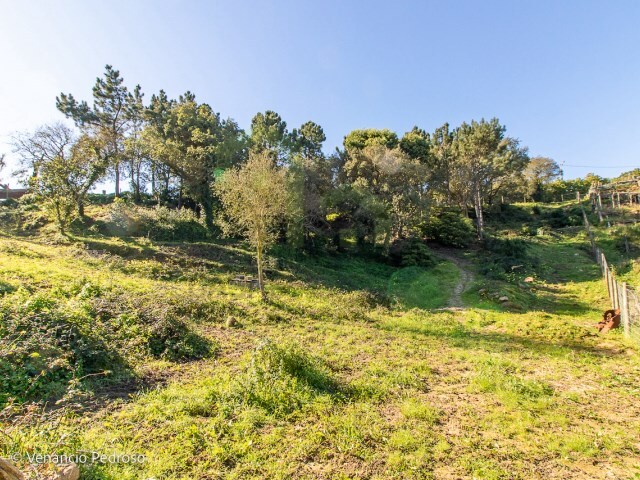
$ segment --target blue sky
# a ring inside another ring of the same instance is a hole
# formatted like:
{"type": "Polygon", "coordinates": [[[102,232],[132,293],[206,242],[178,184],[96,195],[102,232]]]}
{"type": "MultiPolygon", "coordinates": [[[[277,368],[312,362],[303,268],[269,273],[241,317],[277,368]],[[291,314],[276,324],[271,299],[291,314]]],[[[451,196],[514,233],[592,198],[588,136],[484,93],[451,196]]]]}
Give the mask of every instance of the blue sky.
{"type": "Polygon", "coordinates": [[[139,83],[148,97],[163,87],[171,97],[190,89],[203,102],[247,128],[254,113],[271,108],[281,114],[291,129],[310,119],[322,125],[327,135],[326,151],[332,150],[352,128],[389,128],[401,133],[417,125],[431,132],[445,121],[457,126],[461,121],[498,116],[510,133],[528,146],[532,155],[548,155],[564,165],[566,179],[592,171],[610,177],[640,164],[640,1],[383,1],[164,1],[0,1],[0,60],[0,152],[9,152],[8,135],[62,118],[55,108],[55,96],[64,91],[89,100],[92,85],[107,63],[119,69],[130,87],[139,83]]]}

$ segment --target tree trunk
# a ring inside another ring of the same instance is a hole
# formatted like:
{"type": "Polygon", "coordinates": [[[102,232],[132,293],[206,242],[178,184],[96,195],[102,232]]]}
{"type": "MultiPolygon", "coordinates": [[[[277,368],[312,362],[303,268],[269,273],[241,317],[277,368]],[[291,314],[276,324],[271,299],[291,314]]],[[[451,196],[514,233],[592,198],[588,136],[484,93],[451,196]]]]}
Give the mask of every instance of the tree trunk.
{"type": "Polygon", "coordinates": [[[155,196],[156,192],[156,168],[154,163],[152,163],[151,166],[151,191],[152,197],[155,196]]]}
{"type": "Polygon", "coordinates": [[[119,162],[116,162],[115,167],[115,197],[119,197],[120,195],[120,167],[119,162]]]}
{"type": "Polygon", "coordinates": [[[392,231],[391,228],[389,228],[386,233],[383,245],[384,247],[384,251],[387,252],[389,251],[389,247],[392,235],[392,231]]]}
{"type": "Polygon", "coordinates": [[[210,234],[214,232],[214,222],[213,207],[211,199],[208,199],[202,202],[202,208],[204,212],[205,216],[205,225],[210,234]]]}
{"type": "Polygon", "coordinates": [[[129,159],[129,167],[130,185],[131,189],[134,194],[134,202],[136,202],[135,187],[135,163],[133,159],[129,159]]]}
{"type": "Polygon", "coordinates": [[[336,249],[338,252],[342,252],[343,251],[341,245],[341,237],[339,232],[335,232],[333,235],[333,242],[336,247],[336,249]]]}
{"type": "Polygon", "coordinates": [[[84,218],[85,215],[84,210],[84,203],[82,198],[78,199],[76,203],[77,205],[77,213],[80,219],[84,218]]]}
{"type": "Polygon", "coordinates": [[[65,234],[65,228],[64,223],[60,209],[60,206],[57,201],[54,205],[59,232],[63,235],[65,234]]]}
{"type": "Polygon", "coordinates": [[[140,175],[140,161],[131,160],[130,169],[131,173],[131,185],[133,190],[134,198],[134,202],[137,204],[141,203],[140,175]]]}
{"type": "Polygon", "coordinates": [[[136,194],[137,202],[140,203],[141,201],[141,194],[140,175],[140,171],[141,167],[139,163],[138,166],[136,174],[136,194]]]}
{"type": "Polygon", "coordinates": [[[481,239],[483,238],[484,228],[484,223],[482,205],[482,199],[480,190],[479,186],[476,185],[474,195],[474,205],[476,216],[478,238],[481,239]]]}
{"type": "Polygon", "coordinates": [[[261,295],[263,301],[266,301],[267,298],[264,286],[263,269],[263,264],[262,266],[263,258],[263,247],[261,242],[258,242],[257,249],[257,258],[258,278],[258,282],[261,295]]]}

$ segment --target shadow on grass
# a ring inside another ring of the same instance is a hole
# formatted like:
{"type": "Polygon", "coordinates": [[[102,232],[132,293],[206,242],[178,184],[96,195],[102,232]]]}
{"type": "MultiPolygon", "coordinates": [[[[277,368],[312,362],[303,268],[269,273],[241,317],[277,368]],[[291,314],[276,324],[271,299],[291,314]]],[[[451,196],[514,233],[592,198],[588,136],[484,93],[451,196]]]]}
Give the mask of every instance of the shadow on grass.
{"type": "Polygon", "coordinates": [[[403,323],[390,323],[380,325],[379,328],[389,331],[398,331],[416,335],[435,338],[444,340],[452,346],[460,348],[482,348],[488,351],[501,352],[512,350],[525,350],[552,357],[566,357],[568,350],[590,355],[596,357],[607,357],[625,355],[622,350],[598,346],[592,346],[575,340],[560,338],[554,341],[541,338],[528,337],[499,332],[481,332],[467,327],[460,323],[449,324],[439,328],[435,325],[428,327],[403,323]]]}

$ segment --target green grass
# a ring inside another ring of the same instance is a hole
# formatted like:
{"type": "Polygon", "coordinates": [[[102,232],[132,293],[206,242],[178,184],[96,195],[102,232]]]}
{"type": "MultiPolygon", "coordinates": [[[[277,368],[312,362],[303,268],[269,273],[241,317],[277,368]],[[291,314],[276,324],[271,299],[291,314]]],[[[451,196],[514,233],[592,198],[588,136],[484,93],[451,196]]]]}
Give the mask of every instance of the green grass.
{"type": "Polygon", "coordinates": [[[426,269],[419,267],[407,267],[394,272],[388,282],[388,294],[395,298],[400,306],[407,308],[433,309],[446,306],[452,291],[460,276],[459,268],[449,262],[443,262],[430,269],[426,269]]]}
{"type": "Polygon", "coordinates": [[[250,253],[241,246],[228,243],[159,243],[103,237],[79,237],[70,242],[51,244],[48,238],[0,237],[0,297],[7,303],[21,295],[60,296],[76,307],[82,303],[69,286],[87,280],[105,296],[118,294],[133,311],[139,304],[168,305],[186,319],[193,331],[217,345],[214,354],[199,360],[183,361],[141,355],[131,362],[129,383],[80,383],[67,402],[49,410],[18,405],[0,415],[0,453],[74,453],[78,450],[146,455],[143,464],[96,464],[83,466],[83,479],[348,478],[392,479],[419,478],[632,478],[639,475],[640,367],[636,347],[615,331],[599,337],[592,327],[606,303],[606,289],[584,247],[584,238],[576,234],[531,238],[531,252],[539,261],[536,271],[517,271],[504,280],[478,280],[463,297],[472,307],[464,311],[434,311],[445,304],[460,274],[452,263],[444,262],[431,269],[398,268],[356,256],[284,256],[269,270],[269,303],[262,304],[259,294],[227,283],[234,274],[253,272],[250,253]],[[491,297],[493,293],[509,295],[507,305],[491,297]],[[234,315],[239,325],[229,329],[224,321],[234,315]],[[533,284],[521,285],[527,274],[535,277],[533,284]]]}

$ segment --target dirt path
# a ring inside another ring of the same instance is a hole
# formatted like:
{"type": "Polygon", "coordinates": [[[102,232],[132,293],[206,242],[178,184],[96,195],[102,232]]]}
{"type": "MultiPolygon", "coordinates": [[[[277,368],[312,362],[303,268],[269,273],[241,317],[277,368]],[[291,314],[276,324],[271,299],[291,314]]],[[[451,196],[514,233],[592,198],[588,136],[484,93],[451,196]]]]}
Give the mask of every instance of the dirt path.
{"type": "Polygon", "coordinates": [[[460,278],[457,284],[456,284],[448,301],[447,308],[464,308],[465,306],[462,299],[462,295],[475,279],[469,263],[466,259],[460,258],[459,254],[447,249],[438,249],[435,253],[439,256],[455,264],[458,268],[460,272],[460,278]]]}

